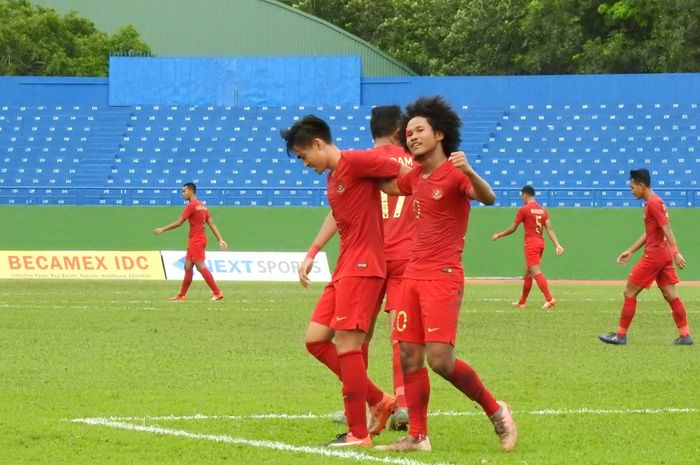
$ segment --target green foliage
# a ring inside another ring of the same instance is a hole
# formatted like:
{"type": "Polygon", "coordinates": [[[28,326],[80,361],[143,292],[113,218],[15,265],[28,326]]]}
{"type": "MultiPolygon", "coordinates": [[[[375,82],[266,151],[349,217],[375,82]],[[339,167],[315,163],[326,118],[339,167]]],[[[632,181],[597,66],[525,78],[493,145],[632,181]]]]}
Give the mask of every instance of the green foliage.
{"type": "MultiPolygon", "coordinates": [[[[216,443],[204,438],[178,437],[75,423],[70,419],[90,417],[134,417],[179,415],[328,414],[343,407],[338,380],[306,352],[303,341],[308,317],[323,287],[319,283],[306,290],[294,283],[220,283],[226,296],[222,302],[208,303],[208,288],[201,280],[193,283],[186,302],[174,303],[164,299],[179,289],[179,282],[55,281],[11,281],[2,282],[0,297],[0,448],[3,464],[91,465],[96,464],[224,464],[345,465],[374,462],[296,452],[272,450],[245,444],[216,443]]],[[[404,456],[372,450],[352,451],[382,458],[428,464],[566,465],[696,464],[700,419],[697,402],[700,361],[696,347],[675,347],[668,344],[677,334],[671,315],[657,288],[642,293],[625,348],[600,344],[595,335],[615,329],[622,298],[622,286],[551,286],[560,303],[551,313],[540,310],[541,296],[535,286],[527,309],[513,309],[509,303],[519,292],[519,284],[467,284],[455,353],[473,366],[492,393],[512,404],[521,439],[513,453],[500,452],[492,427],[479,408],[446,381],[431,373],[430,432],[433,453],[404,456]],[[454,416],[433,415],[440,411],[462,413],[454,416]],[[669,406],[689,411],[655,411],[669,406]]],[[[129,423],[314,448],[345,430],[327,418],[294,419],[276,418],[241,419],[223,417],[218,419],[137,419],[129,423]]],[[[382,389],[391,390],[391,353],[387,317],[380,314],[370,352],[369,375],[382,389]]],[[[679,291],[690,312],[700,304],[699,287],[681,287],[679,291]]],[[[385,431],[373,441],[387,444],[403,433],[385,431]]],[[[691,327],[697,327],[696,313],[689,313],[691,327]]]]}
{"type": "Polygon", "coordinates": [[[141,41],[139,34],[132,25],[124,26],[111,36],[98,30],[90,20],[80,17],[74,10],[61,17],[55,10],[33,5],[27,0],[0,0],[0,74],[5,75],[83,76],[107,76],[109,54],[131,53],[140,55],[151,53],[148,45],[141,41]]]}
{"type": "Polygon", "coordinates": [[[467,75],[616,73],[700,71],[700,3],[695,0],[360,0],[284,0],[290,5],[320,17],[368,41],[422,74],[447,75],[467,75]]]}

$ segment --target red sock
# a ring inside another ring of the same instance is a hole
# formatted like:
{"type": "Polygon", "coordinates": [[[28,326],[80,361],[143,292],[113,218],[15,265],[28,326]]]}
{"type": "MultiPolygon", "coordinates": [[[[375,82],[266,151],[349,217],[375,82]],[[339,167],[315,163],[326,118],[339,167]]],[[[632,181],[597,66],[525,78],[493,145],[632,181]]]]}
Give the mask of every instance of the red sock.
{"type": "Polygon", "coordinates": [[[686,311],[679,297],[669,302],[669,304],[671,307],[674,320],[679,331],[681,337],[689,336],[689,330],[686,311]]]}
{"type": "MultiPolygon", "coordinates": [[[[326,366],[342,381],[341,372],[341,367],[339,357],[337,353],[337,349],[334,343],[329,341],[318,341],[316,342],[307,342],[306,347],[309,353],[326,366]]],[[[368,405],[373,406],[382,400],[383,396],[383,392],[370,380],[368,380],[367,391],[367,401],[368,405]]]]}
{"type": "Polygon", "coordinates": [[[625,297],[621,313],[619,326],[617,332],[618,336],[626,336],[627,331],[635,314],[637,301],[636,297],[625,297]]]}
{"type": "Polygon", "coordinates": [[[403,375],[400,358],[400,346],[398,341],[392,341],[393,351],[392,363],[394,391],[397,403],[400,408],[407,408],[406,402],[403,375]]]}
{"type": "Polygon", "coordinates": [[[525,304],[528,296],[532,287],[533,278],[529,275],[523,278],[523,285],[522,294],[520,298],[518,303],[522,305],[525,304]]]}
{"type": "Polygon", "coordinates": [[[191,269],[189,270],[185,270],[185,274],[183,280],[181,288],[179,295],[181,296],[185,296],[192,282],[193,278],[193,270],[191,269]]]}
{"type": "Polygon", "coordinates": [[[220,294],[220,290],[217,285],[212,274],[211,273],[207,268],[203,268],[200,272],[206,282],[214,294],[220,294]]]}
{"type": "Polygon", "coordinates": [[[428,435],[427,420],[428,406],[430,395],[430,383],[427,369],[423,368],[419,370],[411,373],[404,373],[404,380],[406,401],[408,406],[409,422],[409,434],[415,438],[428,435]]]}
{"type": "Polygon", "coordinates": [[[548,288],[548,284],[546,278],[542,273],[538,273],[534,278],[538,286],[545,298],[548,303],[553,300],[552,296],[548,288]]]}
{"type": "Polygon", "coordinates": [[[458,389],[466,395],[472,400],[480,404],[487,416],[490,417],[498,411],[500,407],[493,395],[488,390],[484,385],[473,368],[469,365],[461,360],[457,359],[450,375],[450,382],[458,389]]]}
{"type": "Polygon", "coordinates": [[[369,354],[369,344],[366,342],[364,342],[361,347],[363,358],[365,365],[366,368],[368,368],[369,354]]]}
{"type": "Polygon", "coordinates": [[[307,351],[332,371],[341,380],[341,369],[336,347],[334,343],[329,341],[318,341],[316,342],[307,342],[306,345],[307,351]]]}
{"type": "Polygon", "coordinates": [[[345,412],[350,432],[357,438],[364,438],[368,436],[365,402],[366,398],[368,382],[362,351],[354,350],[337,355],[340,361],[342,377],[342,390],[345,407],[345,412]]]}

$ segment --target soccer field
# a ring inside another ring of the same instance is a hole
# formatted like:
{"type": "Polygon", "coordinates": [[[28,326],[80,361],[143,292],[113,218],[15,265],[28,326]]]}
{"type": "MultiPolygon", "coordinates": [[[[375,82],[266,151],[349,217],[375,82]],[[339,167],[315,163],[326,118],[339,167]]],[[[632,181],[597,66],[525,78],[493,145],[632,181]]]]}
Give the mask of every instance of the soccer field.
{"type": "MultiPolygon", "coordinates": [[[[112,463],[147,464],[349,464],[353,463],[438,464],[688,464],[700,462],[700,359],[696,347],[670,346],[677,333],[668,307],[656,289],[642,294],[626,347],[606,346],[595,335],[616,329],[621,301],[622,286],[551,285],[559,304],[553,312],[539,309],[542,298],[534,288],[527,310],[512,309],[509,302],[519,294],[519,284],[467,284],[456,353],[473,365],[496,396],[511,403],[521,436],[514,452],[502,453],[487,418],[448,383],[432,374],[430,437],[434,452],[400,455],[370,450],[335,451],[318,446],[344,430],[329,419],[329,414],[341,407],[340,383],[305,351],[303,336],[308,317],[322,287],[319,283],[306,290],[295,284],[261,283],[223,283],[224,301],[209,303],[207,286],[195,281],[185,303],[171,303],[164,299],[178,290],[179,282],[2,281],[0,299],[0,464],[89,464],[112,463]]],[[[382,314],[370,352],[370,376],[387,391],[392,386],[387,321],[382,314]]],[[[691,329],[700,327],[700,287],[680,286],[679,291],[688,311],[691,329]]],[[[375,444],[392,442],[400,433],[386,431],[375,439],[375,444]]]]}

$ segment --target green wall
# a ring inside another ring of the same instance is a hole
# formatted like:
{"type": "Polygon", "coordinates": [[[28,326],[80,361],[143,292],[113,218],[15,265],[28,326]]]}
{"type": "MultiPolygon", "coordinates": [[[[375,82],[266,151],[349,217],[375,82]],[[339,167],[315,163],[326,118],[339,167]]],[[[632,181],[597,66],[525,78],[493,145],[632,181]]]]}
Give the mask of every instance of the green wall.
{"type": "MultiPolygon", "coordinates": [[[[181,249],[186,245],[187,225],[155,238],[151,231],[178,218],[181,207],[98,207],[2,206],[0,210],[0,236],[3,250],[150,250],[181,249]]],[[[561,257],[556,256],[548,239],[542,269],[550,279],[625,279],[631,267],[615,264],[617,255],[636,240],[643,233],[642,209],[574,209],[552,208],[549,212],[554,229],[567,252],[561,257]]],[[[254,251],[306,251],[327,211],[323,208],[211,207],[213,218],[233,250],[254,251]]],[[[516,210],[512,208],[474,208],[468,231],[464,263],[467,276],[518,277],[523,268],[522,229],[510,236],[493,243],[490,239],[491,234],[510,226],[516,210]]],[[[700,209],[673,209],[671,213],[672,226],[689,266],[679,274],[682,280],[700,280],[700,244],[695,235],[700,222],[700,209]]],[[[327,249],[332,265],[337,255],[337,241],[334,240],[327,249]]],[[[210,250],[215,250],[216,244],[210,240],[210,250]]]]}

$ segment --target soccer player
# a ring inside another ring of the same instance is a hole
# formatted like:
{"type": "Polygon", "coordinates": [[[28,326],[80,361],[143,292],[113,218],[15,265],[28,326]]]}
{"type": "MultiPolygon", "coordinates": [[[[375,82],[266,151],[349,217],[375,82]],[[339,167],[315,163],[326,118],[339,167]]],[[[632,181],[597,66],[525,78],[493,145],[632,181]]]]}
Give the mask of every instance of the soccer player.
{"type": "MultiPolygon", "coordinates": [[[[403,272],[412,247],[415,228],[415,220],[411,208],[412,196],[388,196],[382,192],[381,197],[382,214],[384,233],[384,250],[387,272],[384,292],[386,296],[385,310],[389,315],[390,327],[392,327],[397,311],[403,272]]],[[[372,108],[370,126],[375,148],[372,152],[386,158],[392,158],[407,166],[412,166],[412,159],[399,144],[398,137],[402,114],[399,106],[391,105],[372,108]]],[[[400,360],[400,353],[398,341],[392,340],[393,355],[392,361],[394,392],[398,409],[391,417],[392,429],[403,430],[407,429],[408,419],[400,360]]],[[[318,251],[322,249],[338,230],[333,216],[330,212],[313,242],[305,260],[299,268],[300,281],[305,287],[308,283],[308,275],[313,265],[313,259],[318,251]]],[[[371,416],[369,428],[370,434],[377,435],[386,425],[376,423],[376,418],[371,416]]],[[[362,348],[363,352],[368,352],[368,344],[372,334],[376,315],[366,341],[362,348]]],[[[343,424],[346,420],[343,415],[338,415],[335,420],[343,424]]]]}
{"type": "Polygon", "coordinates": [[[340,237],[340,252],[331,282],[326,286],[315,308],[306,332],[306,346],[308,351],[340,378],[349,432],[340,435],[326,445],[330,447],[370,447],[372,442],[366,419],[365,401],[371,407],[374,416],[384,423],[395,407],[395,399],[379,389],[368,379],[362,347],[382,297],[386,267],[383,246],[380,193],[377,181],[395,178],[403,167],[396,161],[368,151],[342,151],[333,144],[330,128],[324,121],[313,115],[307,115],[282,133],[288,152],[293,153],[308,167],[312,168],[319,174],[329,171],[327,177],[327,195],[340,237]]]}
{"type": "Polygon", "coordinates": [[[552,309],[556,303],[549,290],[547,281],[541,270],[541,258],[545,248],[545,244],[542,232],[544,227],[555,246],[556,255],[564,254],[564,249],[558,241],[550,222],[548,213],[542,206],[537,203],[535,189],[529,185],[522,188],[521,193],[521,198],[524,204],[518,211],[512,225],[503,231],[493,234],[492,240],[495,241],[502,237],[512,234],[517,228],[519,224],[523,223],[524,238],[525,267],[523,277],[523,287],[520,299],[512,305],[524,309],[534,279],[545,298],[544,309],[552,309]]]}
{"type": "Polygon", "coordinates": [[[493,424],[503,450],[514,449],[517,439],[517,430],[508,405],[496,399],[484,385],[473,368],[454,356],[458,318],[464,289],[462,257],[470,210],[470,200],[476,200],[490,206],[496,198],[488,183],[479,176],[468,162],[464,153],[459,151],[461,121],[456,112],[439,96],[421,98],[406,107],[402,130],[404,148],[411,153],[418,164],[407,174],[387,183],[383,189],[391,195],[413,195],[413,211],[416,218],[416,230],[413,249],[404,273],[401,307],[397,314],[393,334],[400,342],[405,391],[409,414],[409,435],[379,449],[396,451],[431,450],[428,434],[427,416],[430,387],[428,372],[424,365],[426,357],[432,370],[451,383],[469,398],[479,404],[493,424]]]}
{"type": "Polygon", "coordinates": [[[182,193],[183,197],[188,203],[181,215],[177,220],[163,227],[156,228],[153,233],[158,236],[163,232],[177,228],[187,220],[190,226],[189,238],[184,267],[185,273],[179,294],[168,299],[172,301],[184,301],[188,290],[193,278],[193,266],[196,266],[198,270],[212,291],[211,301],[217,301],[223,299],[223,294],[217,285],[212,274],[207,268],[205,262],[205,250],[207,242],[205,223],[209,225],[217,240],[221,249],[226,250],[228,245],[223,239],[211,216],[206,207],[196,196],[196,185],[192,183],[183,184],[182,193]]]}
{"type": "Polygon", "coordinates": [[[624,301],[617,331],[606,335],[598,335],[599,339],[607,344],[623,345],[627,343],[627,332],[636,311],[637,295],[644,289],[650,288],[652,282],[656,282],[665,300],[669,303],[675,323],[679,331],[679,337],[672,342],[676,345],[692,345],[693,341],[690,335],[686,311],[680,298],[677,294],[675,286],[679,281],[673,262],[682,270],[687,263],[679,251],[675,236],[672,231],[667,210],[663,201],[652,189],[649,171],[644,168],[630,171],[630,189],[635,198],[645,200],[644,217],[645,231],[635,243],[619,255],[616,262],[624,265],[638,249],[645,245],[644,255],[634,267],[629,275],[624,292],[624,301]]]}

